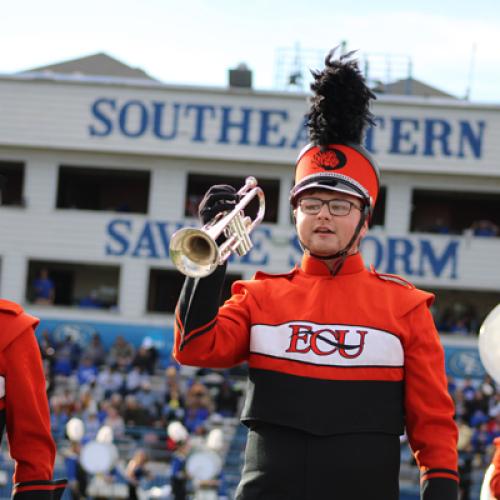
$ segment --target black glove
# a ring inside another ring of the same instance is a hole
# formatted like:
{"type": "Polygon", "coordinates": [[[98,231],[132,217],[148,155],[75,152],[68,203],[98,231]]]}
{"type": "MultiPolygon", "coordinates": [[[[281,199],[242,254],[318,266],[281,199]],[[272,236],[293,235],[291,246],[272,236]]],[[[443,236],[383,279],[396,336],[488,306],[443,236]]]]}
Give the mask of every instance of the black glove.
{"type": "Polygon", "coordinates": [[[239,198],[236,189],[229,185],[214,185],[207,191],[199,205],[199,217],[203,225],[207,224],[210,221],[220,212],[231,211],[238,202],[239,198]]]}

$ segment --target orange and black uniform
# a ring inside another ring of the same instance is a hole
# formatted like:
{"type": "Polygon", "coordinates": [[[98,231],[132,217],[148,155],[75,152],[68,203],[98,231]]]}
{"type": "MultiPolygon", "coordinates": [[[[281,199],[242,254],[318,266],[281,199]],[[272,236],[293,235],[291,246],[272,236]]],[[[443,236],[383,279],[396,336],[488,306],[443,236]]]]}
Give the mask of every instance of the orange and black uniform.
{"type": "Polygon", "coordinates": [[[490,481],[490,487],[491,493],[495,499],[500,499],[500,437],[494,440],[494,442],[496,449],[492,462],[494,468],[492,474],[490,481]]]}
{"type": "Polygon", "coordinates": [[[56,449],[50,430],[50,421],[44,374],[38,345],[33,331],[39,320],[23,312],[20,306],[10,301],[0,300],[0,382],[2,386],[0,402],[0,440],[6,427],[10,453],[15,462],[13,499],[18,500],[32,499],[43,500],[59,499],[63,494],[66,480],[53,481],[52,476],[56,449]]]}
{"type": "Polygon", "coordinates": [[[244,361],[249,363],[249,388],[241,420],[250,428],[244,471],[237,498],[261,500],[373,499],[394,500],[398,499],[399,437],[405,430],[421,472],[422,498],[426,500],[457,500],[457,430],[453,420],[454,408],[447,391],[443,351],[428,307],[434,297],[405,282],[366,270],[360,254],[348,257],[337,276],[332,276],[324,263],[305,254],[301,266],[284,275],[257,274],[253,280],[236,282],[232,289],[233,296],[219,309],[216,290],[220,289],[224,275],[224,265],[208,278],[186,280],[176,311],[175,356],[180,363],[206,367],[229,367],[244,361]]]}

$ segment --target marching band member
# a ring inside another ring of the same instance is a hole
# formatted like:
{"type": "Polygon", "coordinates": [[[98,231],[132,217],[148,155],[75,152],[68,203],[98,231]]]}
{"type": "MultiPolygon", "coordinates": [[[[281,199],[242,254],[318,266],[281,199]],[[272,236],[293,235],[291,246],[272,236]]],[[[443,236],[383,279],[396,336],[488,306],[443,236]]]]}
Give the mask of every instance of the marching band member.
{"type": "Polygon", "coordinates": [[[500,436],[494,440],[496,448],[492,461],[493,469],[492,474],[489,485],[491,494],[495,500],[500,500],[500,436]]]}
{"type": "MultiPolygon", "coordinates": [[[[379,191],[378,166],[361,144],[364,127],[373,121],[368,105],[373,97],[350,53],[335,61],[332,51],[326,58],[324,71],[314,72],[313,93],[308,122],[311,142],[299,155],[294,184],[290,197],[298,238],[304,251],[301,265],[287,273],[274,275],[258,272],[252,280],[233,283],[231,298],[218,308],[226,267],[225,263],[206,278],[186,278],[176,309],[174,356],[182,364],[223,369],[247,361],[249,365],[249,384],[241,421],[249,427],[243,472],[236,496],[237,500],[363,500],[369,499],[397,500],[399,496],[400,436],[405,430],[421,472],[421,498],[425,500],[456,500],[458,490],[457,457],[453,402],[447,392],[443,351],[429,308],[434,298],[401,278],[366,269],[359,251],[360,240],[364,237],[379,191]]],[[[220,212],[230,210],[238,200],[233,187],[213,185],[200,204],[200,216],[204,224],[220,212]]]]}
{"type": "Polygon", "coordinates": [[[12,498],[16,500],[54,500],[61,499],[67,480],[52,480],[53,469],[56,451],[50,428],[49,409],[46,393],[46,386],[39,348],[35,337],[34,330],[38,323],[37,319],[25,313],[18,304],[5,300],[0,301],[0,440],[6,426],[10,453],[15,462],[12,498]]]}

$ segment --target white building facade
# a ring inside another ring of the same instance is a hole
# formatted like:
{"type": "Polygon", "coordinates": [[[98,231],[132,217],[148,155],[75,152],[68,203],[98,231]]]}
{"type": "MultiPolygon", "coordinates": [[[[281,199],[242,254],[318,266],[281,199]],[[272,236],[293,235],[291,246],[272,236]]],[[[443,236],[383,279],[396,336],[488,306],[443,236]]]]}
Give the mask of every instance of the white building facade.
{"type": "MultiPolygon", "coordinates": [[[[30,74],[0,77],[0,174],[7,173],[6,193],[15,185],[19,199],[0,205],[0,295],[18,302],[43,321],[41,327],[51,329],[71,325],[80,332],[96,330],[110,337],[119,333],[135,336],[152,335],[160,348],[170,349],[173,320],[172,308],[165,310],[157,303],[183,282],[168,257],[168,242],[176,228],[199,225],[187,208],[193,186],[223,182],[226,177],[243,180],[249,174],[270,187],[267,202],[274,214],[253,233],[254,248],[246,257],[231,260],[229,270],[237,277],[250,278],[257,269],[282,273],[300,261],[301,254],[290,217],[288,194],[293,180],[295,155],[308,140],[303,119],[308,107],[306,95],[234,89],[176,87],[126,79],[82,78],[30,74]],[[44,266],[57,275],[70,297],[50,305],[38,305],[29,291],[36,273],[44,266]],[[96,291],[110,300],[104,308],[84,308],[82,298],[96,291]],[[117,200],[120,191],[133,193],[130,200],[117,200]]],[[[383,206],[362,247],[367,264],[373,263],[380,272],[400,274],[418,286],[436,292],[450,308],[457,297],[470,302],[480,318],[500,300],[500,238],[473,235],[468,214],[500,223],[500,106],[484,106],[453,100],[382,96],[373,104],[377,125],[367,132],[366,146],[375,156],[382,170],[383,206]],[[440,203],[449,208],[439,214],[440,203]],[[443,230],[435,229],[444,220],[443,230]]]]}

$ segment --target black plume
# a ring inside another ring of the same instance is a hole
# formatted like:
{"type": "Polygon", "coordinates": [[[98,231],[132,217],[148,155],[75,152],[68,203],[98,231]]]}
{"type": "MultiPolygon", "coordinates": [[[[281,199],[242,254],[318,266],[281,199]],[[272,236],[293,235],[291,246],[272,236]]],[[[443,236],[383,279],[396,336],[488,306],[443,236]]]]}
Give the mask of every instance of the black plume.
{"type": "Polygon", "coordinates": [[[325,59],[325,68],[321,71],[311,71],[314,78],[311,88],[313,95],[310,100],[311,106],[308,116],[309,137],[312,143],[319,146],[325,146],[329,144],[361,143],[365,127],[370,124],[374,124],[373,115],[369,110],[370,100],[377,98],[367,86],[364,78],[360,71],[356,60],[348,60],[355,52],[350,52],[335,60],[333,58],[336,47],[328,53],[325,59]]]}

